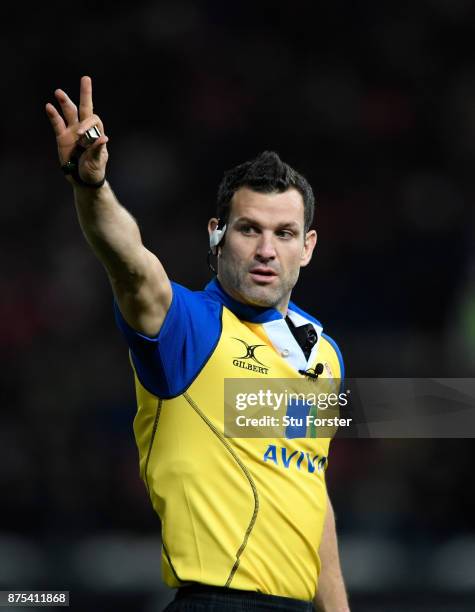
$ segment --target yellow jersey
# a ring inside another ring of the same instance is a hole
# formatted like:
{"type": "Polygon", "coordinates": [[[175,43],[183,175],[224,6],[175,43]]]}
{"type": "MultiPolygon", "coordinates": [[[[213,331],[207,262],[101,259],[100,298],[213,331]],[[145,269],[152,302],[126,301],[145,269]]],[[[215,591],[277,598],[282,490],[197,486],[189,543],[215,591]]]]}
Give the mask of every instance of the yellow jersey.
{"type": "Polygon", "coordinates": [[[229,438],[224,435],[224,380],[234,378],[303,378],[299,371],[324,364],[323,377],[344,378],[343,364],[337,344],[323,333],[319,322],[290,301],[288,315],[296,327],[310,323],[316,332],[317,340],[307,360],[280,312],[272,308],[258,308],[238,302],[225,293],[217,280],[212,280],[203,291],[193,292],[173,282],[173,301],[157,338],[150,338],[131,329],[115,304],[116,320],[128,343],[134,372],[138,408],[134,423],[134,430],[139,453],[140,471],[154,508],[161,519],[163,548],[162,568],[165,581],[171,588],[197,583],[247,590],[304,600],[313,600],[320,570],[319,548],[327,504],[325,473],[328,462],[329,439],[299,437],[298,431],[281,438],[229,438]]]}

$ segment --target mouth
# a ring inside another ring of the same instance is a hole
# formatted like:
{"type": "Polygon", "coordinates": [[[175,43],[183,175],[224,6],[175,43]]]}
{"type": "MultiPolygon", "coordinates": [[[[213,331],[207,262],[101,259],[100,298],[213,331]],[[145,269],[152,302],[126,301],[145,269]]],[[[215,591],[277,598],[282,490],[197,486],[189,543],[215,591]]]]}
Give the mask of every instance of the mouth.
{"type": "Polygon", "coordinates": [[[264,284],[269,284],[278,276],[276,272],[271,268],[259,266],[251,269],[249,273],[252,279],[256,282],[264,284]]]}

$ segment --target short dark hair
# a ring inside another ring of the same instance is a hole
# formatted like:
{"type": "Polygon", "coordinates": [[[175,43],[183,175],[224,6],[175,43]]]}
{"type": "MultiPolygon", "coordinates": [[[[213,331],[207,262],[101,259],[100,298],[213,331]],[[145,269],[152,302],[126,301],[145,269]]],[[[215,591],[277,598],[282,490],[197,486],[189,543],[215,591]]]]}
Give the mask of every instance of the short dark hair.
{"type": "Polygon", "coordinates": [[[266,193],[277,192],[282,193],[292,187],[298,190],[302,196],[304,207],[304,224],[305,232],[308,231],[313,221],[315,206],[315,199],[311,186],[305,178],[286,163],[282,161],[277,153],[273,151],[264,151],[252,160],[245,162],[226,171],[218,188],[217,201],[217,217],[221,220],[227,222],[230,211],[232,197],[237,190],[242,187],[248,187],[257,192],[266,193]]]}

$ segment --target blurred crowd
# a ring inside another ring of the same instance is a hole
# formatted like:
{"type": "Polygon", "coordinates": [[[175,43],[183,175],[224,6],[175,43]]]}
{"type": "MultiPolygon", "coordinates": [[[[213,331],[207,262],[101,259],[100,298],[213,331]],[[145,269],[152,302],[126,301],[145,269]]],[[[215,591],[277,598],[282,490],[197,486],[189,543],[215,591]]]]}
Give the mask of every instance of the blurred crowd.
{"type": "MultiPolygon", "coordinates": [[[[304,270],[293,299],[318,318],[342,349],[349,377],[472,377],[475,366],[475,218],[473,205],[475,148],[475,6],[467,0],[419,0],[412,3],[364,1],[266,3],[169,0],[157,2],[81,3],[73,17],[69,10],[26,16],[13,8],[2,31],[4,103],[0,165],[3,272],[1,276],[0,323],[2,409],[0,413],[0,533],[43,541],[81,539],[110,532],[157,536],[160,529],[141,484],[131,427],[135,406],[126,346],[113,324],[111,292],[105,274],[85,244],[75,217],[71,189],[61,175],[44,106],[59,86],[77,101],[80,75],[93,77],[94,103],[110,138],[108,178],[119,199],[139,221],[145,244],[159,255],[172,279],[196,290],[208,282],[206,220],[213,215],[216,190],[224,170],[271,148],[310,180],[317,198],[315,226],[320,237],[312,266],[304,270]]],[[[472,440],[421,440],[341,440],[334,443],[327,474],[342,537],[350,551],[352,541],[397,542],[415,566],[452,542],[474,539],[474,498],[470,487],[472,440]]]]}

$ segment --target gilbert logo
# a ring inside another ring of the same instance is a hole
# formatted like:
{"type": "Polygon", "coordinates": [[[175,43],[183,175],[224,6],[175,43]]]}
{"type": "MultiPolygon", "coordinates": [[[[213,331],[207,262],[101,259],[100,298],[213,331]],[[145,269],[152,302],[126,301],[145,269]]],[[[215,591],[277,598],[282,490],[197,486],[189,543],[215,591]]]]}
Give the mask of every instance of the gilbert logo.
{"type": "Polygon", "coordinates": [[[262,362],[255,355],[257,349],[261,347],[265,347],[268,345],[262,344],[250,345],[246,342],[238,338],[233,338],[244,345],[246,352],[245,354],[238,357],[233,360],[233,365],[245,369],[263,374],[268,374],[269,368],[262,362]]]}

